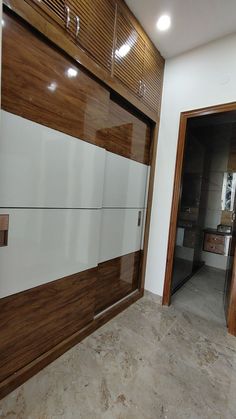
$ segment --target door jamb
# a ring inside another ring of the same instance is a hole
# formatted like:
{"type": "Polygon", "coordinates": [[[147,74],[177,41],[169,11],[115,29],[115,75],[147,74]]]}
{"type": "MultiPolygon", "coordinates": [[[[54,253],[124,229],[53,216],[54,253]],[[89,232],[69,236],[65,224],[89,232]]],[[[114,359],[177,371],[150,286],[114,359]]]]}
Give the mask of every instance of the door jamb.
{"type": "MultiPolygon", "coordinates": [[[[184,154],[185,144],[186,130],[188,119],[190,118],[236,110],[236,102],[235,102],[187,111],[180,114],[180,121],[178,139],[177,151],[175,169],[171,214],[169,228],[168,246],[167,251],[166,265],[162,304],[170,306],[171,302],[171,288],[173,268],[173,262],[176,236],[178,211],[180,195],[182,171],[184,154]]],[[[235,261],[232,280],[231,294],[228,313],[228,321],[229,333],[236,335],[236,261],[235,261]]]]}

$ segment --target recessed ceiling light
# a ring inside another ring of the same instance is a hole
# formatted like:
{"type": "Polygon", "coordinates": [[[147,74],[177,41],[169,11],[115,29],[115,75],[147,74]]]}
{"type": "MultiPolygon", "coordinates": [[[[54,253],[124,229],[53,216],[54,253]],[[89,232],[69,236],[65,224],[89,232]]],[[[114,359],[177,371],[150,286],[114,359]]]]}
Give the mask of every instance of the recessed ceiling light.
{"type": "Polygon", "coordinates": [[[160,16],[160,17],[157,22],[157,26],[158,30],[163,31],[167,30],[167,28],[168,30],[171,24],[171,20],[169,15],[164,15],[160,16]]]}

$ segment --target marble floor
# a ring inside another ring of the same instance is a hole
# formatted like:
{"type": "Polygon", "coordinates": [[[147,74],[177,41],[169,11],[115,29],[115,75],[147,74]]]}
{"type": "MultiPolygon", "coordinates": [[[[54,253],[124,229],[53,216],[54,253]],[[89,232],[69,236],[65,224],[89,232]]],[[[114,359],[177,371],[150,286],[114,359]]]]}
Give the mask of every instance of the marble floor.
{"type": "Polygon", "coordinates": [[[227,334],[224,320],[222,298],[223,288],[221,271],[204,268],[173,296],[173,305],[169,308],[163,308],[158,297],[148,293],[143,298],[61,357],[0,402],[0,419],[18,419],[151,419],[209,419],[227,419],[236,418],[236,339],[227,334]]]}

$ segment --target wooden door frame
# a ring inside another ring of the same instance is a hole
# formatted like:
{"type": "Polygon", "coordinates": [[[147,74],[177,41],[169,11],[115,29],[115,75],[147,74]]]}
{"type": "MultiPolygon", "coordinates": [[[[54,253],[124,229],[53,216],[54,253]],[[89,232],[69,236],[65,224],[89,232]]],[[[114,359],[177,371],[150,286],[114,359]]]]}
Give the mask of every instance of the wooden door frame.
{"type": "MultiPolygon", "coordinates": [[[[177,223],[178,211],[181,188],[181,183],[186,134],[186,130],[188,119],[191,118],[209,115],[223,112],[236,111],[236,102],[235,102],[187,111],[180,114],[180,120],[175,170],[172,200],[171,217],[170,216],[169,232],[167,253],[164,286],[163,293],[162,304],[169,306],[171,303],[171,288],[173,268],[173,262],[175,245],[177,228],[177,223]]],[[[236,335],[236,256],[234,259],[234,265],[232,281],[231,294],[228,313],[228,329],[230,333],[236,335]]]]}

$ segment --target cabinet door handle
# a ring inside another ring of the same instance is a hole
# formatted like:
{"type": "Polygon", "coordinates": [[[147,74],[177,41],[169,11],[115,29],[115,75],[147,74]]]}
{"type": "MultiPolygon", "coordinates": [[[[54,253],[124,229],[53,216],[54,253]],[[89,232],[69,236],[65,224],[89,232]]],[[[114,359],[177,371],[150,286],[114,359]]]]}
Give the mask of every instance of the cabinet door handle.
{"type": "Polygon", "coordinates": [[[139,83],[139,87],[138,92],[139,97],[142,97],[142,82],[140,79],[139,83]]]}
{"type": "Polygon", "coordinates": [[[75,17],[76,25],[76,36],[77,38],[80,30],[80,20],[79,16],[77,16],[75,17]]]}
{"type": "Polygon", "coordinates": [[[142,96],[143,98],[146,94],[146,85],[143,81],[143,92],[142,96]]]}
{"type": "Polygon", "coordinates": [[[66,21],[66,28],[69,28],[70,22],[71,18],[70,20],[70,9],[68,5],[65,5],[66,21]]]}
{"type": "Polygon", "coordinates": [[[138,223],[137,224],[139,228],[141,225],[142,211],[138,211],[138,223]]]}

